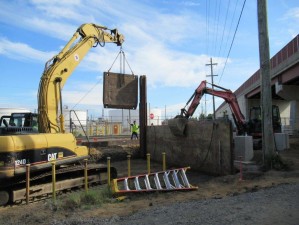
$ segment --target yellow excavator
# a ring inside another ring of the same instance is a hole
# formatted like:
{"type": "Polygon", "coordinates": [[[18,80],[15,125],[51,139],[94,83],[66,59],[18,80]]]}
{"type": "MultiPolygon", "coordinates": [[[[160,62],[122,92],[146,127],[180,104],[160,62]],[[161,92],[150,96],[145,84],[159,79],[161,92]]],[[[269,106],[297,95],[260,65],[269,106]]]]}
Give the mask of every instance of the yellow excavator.
{"type": "MultiPolygon", "coordinates": [[[[58,169],[62,167],[64,171],[68,171],[68,178],[82,170],[82,166],[76,169],[66,169],[64,168],[80,164],[81,161],[90,157],[89,151],[86,146],[77,146],[75,137],[70,133],[65,133],[64,120],[62,109],[62,98],[61,91],[66,81],[90,49],[99,45],[104,48],[105,43],[114,43],[120,47],[124,41],[124,36],[119,33],[117,29],[109,29],[103,26],[94,24],[83,24],[77,30],[61,52],[49,60],[46,64],[40,81],[38,95],[38,113],[37,117],[38,128],[38,132],[34,131],[32,121],[26,121],[27,114],[22,118],[18,117],[21,125],[17,126],[13,122],[5,123],[3,127],[0,127],[0,205],[5,205],[10,201],[12,202],[18,200],[17,193],[18,189],[23,188],[26,172],[26,164],[30,164],[30,170],[33,182],[38,183],[39,178],[45,179],[49,179],[49,170],[52,165],[51,163],[54,159],[58,169]]],[[[94,167],[95,173],[105,172],[107,168],[102,168],[94,167]]],[[[63,180],[67,172],[58,172],[63,180]]],[[[116,171],[113,172],[111,177],[116,176],[116,171]]],[[[14,117],[9,119],[13,121],[14,117]]]]}

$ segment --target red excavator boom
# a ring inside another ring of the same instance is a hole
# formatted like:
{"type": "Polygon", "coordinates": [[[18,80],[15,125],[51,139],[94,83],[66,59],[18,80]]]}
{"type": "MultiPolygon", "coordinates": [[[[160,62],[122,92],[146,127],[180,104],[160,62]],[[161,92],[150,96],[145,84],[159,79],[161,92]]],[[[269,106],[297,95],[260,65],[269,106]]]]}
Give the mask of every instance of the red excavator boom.
{"type": "Polygon", "coordinates": [[[184,121],[193,115],[199,104],[201,99],[204,94],[209,94],[214,96],[223,98],[229,105],[237,128],[238,134],[244,134],[246,130],[246,123],[245,118],[241,111],[235,95],[231,90],[222,87],[214,84],[211,84],[206,81],[202,81],[193,94],[187,102],[184,108],[181,109],[181,114],[175,118],[181,118],[181,120],[173,121],[168,121],[171,131],[177,135],[178,135],[184,131],[184,121]],[[209,84],[213,87],[207,87],[207,84],[209,84]],[[189,104],[191,105],[186,109],[189,104]]]}

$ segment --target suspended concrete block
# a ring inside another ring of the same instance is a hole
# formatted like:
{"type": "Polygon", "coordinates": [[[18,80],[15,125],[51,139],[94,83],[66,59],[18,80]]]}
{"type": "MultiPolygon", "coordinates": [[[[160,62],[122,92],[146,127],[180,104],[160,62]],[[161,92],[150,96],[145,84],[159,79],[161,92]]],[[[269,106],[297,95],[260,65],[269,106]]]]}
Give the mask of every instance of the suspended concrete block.
{"type": "Polygon", "coordinates": [[[103,103],[105,108],[130,109],[136,109],[138,101],[138,76],[136,75],[122,74],[118,73],[104,72],[103,77],[104,77],[103,98],[103,103]]]}

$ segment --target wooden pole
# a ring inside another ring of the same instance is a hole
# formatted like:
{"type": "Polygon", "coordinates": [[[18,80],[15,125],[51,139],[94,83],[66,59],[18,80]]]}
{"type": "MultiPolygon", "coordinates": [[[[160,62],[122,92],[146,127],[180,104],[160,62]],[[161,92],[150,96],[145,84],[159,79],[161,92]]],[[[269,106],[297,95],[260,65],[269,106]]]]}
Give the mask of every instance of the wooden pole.
{"type": "MultiPolygon", "coordinates": [[[[211,75],[205,75],[208,77],[210,76],[211,77],[212,85],[214,84],[214,78],[212,77],[217,76],[219,75],[214,75],[213,72],[213,66],[216,65],[217,65],[217,63],[213,63],[212,58],[210,58],[210,64],[206,64],[206,66],[210,66],[211,70],[211,75]]],[[[214,95],[212,96],[213,102],[213,118],[215,121],[216,116],[215,115],[215,99],[214,95]]],[[[212,86],[213,91],[214,90],[214,86],[212,86]]]]}
{"type": "Polygon", "coordinates": [[[259,47],[260,63],[261,85],[261,98],[262,120],[262,136],[263,162],[266,167],[267,162],[266,161],[270,159],[274,153],[274,143],[272,117],[272,92],[271,88],[270,65],[269,40],[268,35],[267,9],[267,0],[257,0],[258,15],[259,47]]]}

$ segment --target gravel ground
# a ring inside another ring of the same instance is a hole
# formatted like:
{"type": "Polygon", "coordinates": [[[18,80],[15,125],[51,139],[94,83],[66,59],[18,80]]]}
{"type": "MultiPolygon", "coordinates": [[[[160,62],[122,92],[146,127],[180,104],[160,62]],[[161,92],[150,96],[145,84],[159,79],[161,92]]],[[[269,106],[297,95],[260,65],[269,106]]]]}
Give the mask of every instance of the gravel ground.
{"type": "Polygon", "coordinates": [[[178,224],[202,224],[209,225],[213,224],[230,225],[254,225],[295,225],[299,224],[299,184],[292,185],[288,184],[284,184],[271,188],[264,189],[257,191],[219,199],[210,199],[198,201],[193,201],[182,203],[177,203],[166,206],[154,206],[148,210],[142,210],[129,216],[124,217],[120,217],[116,215],[108,219],[100,219],[95,217],[87,219],[83,219],[78,216],[66,219],[63,221],[53,221],[52,225],[72,225],[76,224],[80,225],[87,224],[91,225],[95,224],[132,225],[148,224],[152,225],[159,224],[167,225],[178,224]]]}

